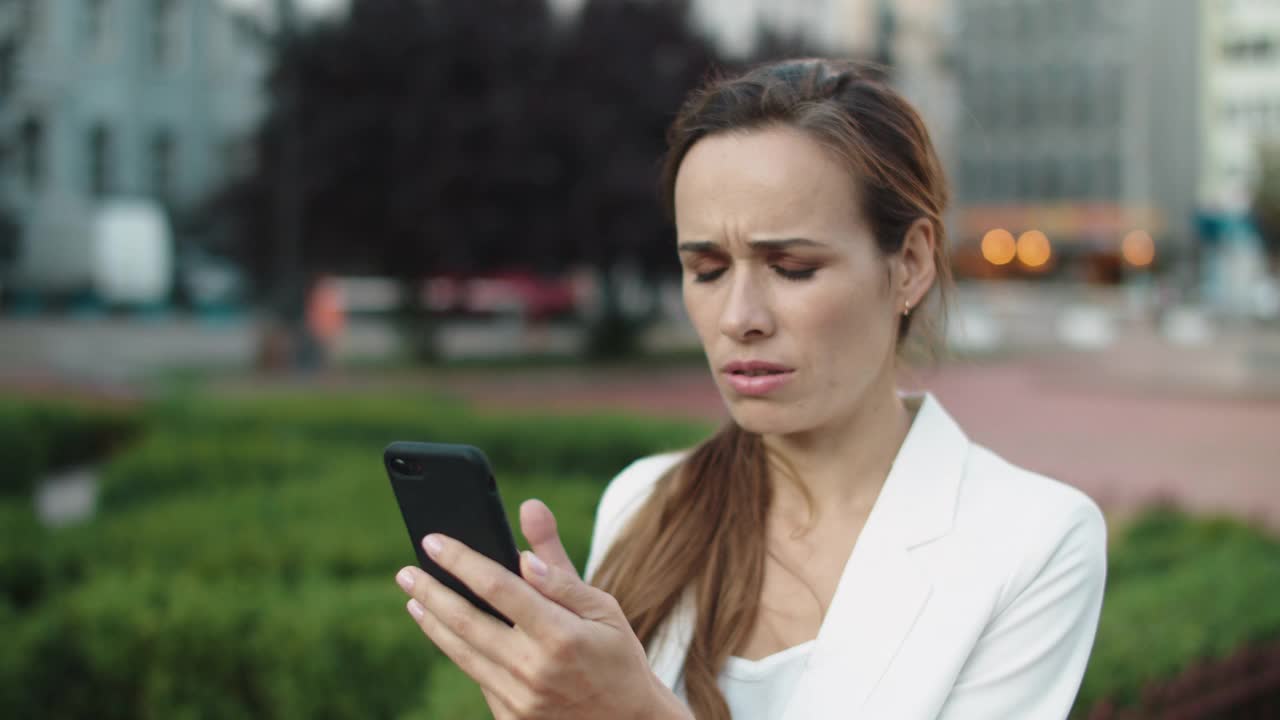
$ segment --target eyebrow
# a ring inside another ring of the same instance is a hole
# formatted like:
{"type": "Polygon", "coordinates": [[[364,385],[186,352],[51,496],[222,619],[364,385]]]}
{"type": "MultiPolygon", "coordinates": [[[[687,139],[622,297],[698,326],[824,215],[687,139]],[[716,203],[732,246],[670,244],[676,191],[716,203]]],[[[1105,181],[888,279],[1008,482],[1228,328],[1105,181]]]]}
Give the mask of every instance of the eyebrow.
{"type": "MultiPolygon", "coordinates": [[[[824,247],[822,243],[806,238],[784,238],[782,239],[763,239],[748,241],[748,245],[753,249],[759,251],[772,251],[783,250],[798,246],[807,247],[824,247]]],[[[723,248],[720,244],[710,241],[686,241],[678,244],[678,252],[706,253],[711,252],[722,252],[723,248]]]]}

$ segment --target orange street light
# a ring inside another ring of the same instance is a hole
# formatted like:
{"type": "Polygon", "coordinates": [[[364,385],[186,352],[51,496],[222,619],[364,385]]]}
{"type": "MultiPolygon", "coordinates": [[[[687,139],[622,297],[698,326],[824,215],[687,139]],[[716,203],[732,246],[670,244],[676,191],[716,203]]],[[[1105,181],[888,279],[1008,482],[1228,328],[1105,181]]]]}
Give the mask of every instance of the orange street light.
{"type": "Polygon", "coordinates": [[[992,264],[998,266],[1008,265],[1016,256],[1016,243],[1012,234],[1003,228],[989,230],[983,237],[981,243],[981,249],[983,257],[992,264]]]}
{"type": "Polygon", "coordinates": [[[1044,233],[1038,230],[1030,230],[1023,233],[1018,237],[1016,245],[1016,253],[1019,260],[1027,267],[1037,269],[1044,267],[1050,260],[1052,253],[1050,241],[1044,233]]]}
{"type": "Polygon", "coordinates": [[[1126,234],[1123,239],[1121,245],[1122,256],[1127,263],[1136,268],[1143,268],[1149,266],[1154,261],[1155,249],[1154,242],[1150,234],[1143,230],[1133,230],[1126,234]]]}

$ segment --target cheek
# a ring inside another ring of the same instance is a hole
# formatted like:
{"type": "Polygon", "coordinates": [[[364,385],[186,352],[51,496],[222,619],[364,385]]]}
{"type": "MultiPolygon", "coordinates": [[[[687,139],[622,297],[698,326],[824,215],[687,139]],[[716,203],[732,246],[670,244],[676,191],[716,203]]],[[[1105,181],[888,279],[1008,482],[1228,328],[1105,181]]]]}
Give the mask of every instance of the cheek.
{"type": "Polygon", "coordinates": [[[892,329],[887,321],[888,311],[885,300],[874,285],[865,283],[831,287],[830,291],[811,294],[797,310],[795,317],[802,324],[795,329],[805,336],[807,345],[813,349],[812,360],[832,369],[833,375],[843,375],[848,371],[862,369],[864,365],[879,361],[891,340],[892,329]]]}

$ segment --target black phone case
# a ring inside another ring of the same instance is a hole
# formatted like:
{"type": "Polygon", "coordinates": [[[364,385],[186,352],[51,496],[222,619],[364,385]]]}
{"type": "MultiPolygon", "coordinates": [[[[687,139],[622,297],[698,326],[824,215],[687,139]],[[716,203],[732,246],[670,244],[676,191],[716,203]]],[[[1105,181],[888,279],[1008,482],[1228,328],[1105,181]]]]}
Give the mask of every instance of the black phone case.
{"type": "Polygon", "coordinates": [[[477,448],[465,445],[415,442],[394,442],[384,450],[383,461],[421,568],[483,610],[509,625],[514,624],[491,605],[430,559],[421,544],[423,538],[430,533],[440,533],[460,541],[497,562],[519,577],[519,555],[490,466],[484,454],[477,448]]]}

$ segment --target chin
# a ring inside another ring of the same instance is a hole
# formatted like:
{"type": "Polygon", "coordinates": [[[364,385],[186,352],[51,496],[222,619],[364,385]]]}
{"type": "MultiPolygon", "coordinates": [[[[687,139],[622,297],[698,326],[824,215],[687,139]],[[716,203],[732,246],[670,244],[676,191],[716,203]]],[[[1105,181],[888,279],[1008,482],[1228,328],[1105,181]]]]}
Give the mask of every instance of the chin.
{"type": "Polygon", "coordinates": [[[748,432],[763,435],[787,435],[809,429],[812,425],[796,415],[795,407],[786,403],[749,398],[735,398],[726,402],[730,416],[737,425],[748,432]]]}

